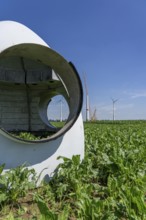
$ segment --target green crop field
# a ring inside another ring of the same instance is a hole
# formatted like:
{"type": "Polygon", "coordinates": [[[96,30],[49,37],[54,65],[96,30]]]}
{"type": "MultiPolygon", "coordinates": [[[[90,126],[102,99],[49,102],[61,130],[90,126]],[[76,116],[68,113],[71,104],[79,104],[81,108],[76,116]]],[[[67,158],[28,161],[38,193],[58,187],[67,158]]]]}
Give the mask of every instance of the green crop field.
{"type": "MultiPolygon", "coordinates": [[[[48,183],[43,182],[39,188],[35,188],[37,178],[33,170],[29,170],[24,166],[18,167],[9,171],[5,174],[0,176],[0,219],[6,219],[10,220],[14,219],[65,220],[122,220],[146,220],[146,203],[145,199],[146,193],[146,121],[117,121],[115,122],[105,121],[90,123],[85,123],[85,158],[81,163],[79,155],[73,156],[73,159],[62,158],[64,162],[58,166],[58,170],[50,182],[48,183]],[[31,178],[31,183],[27,180],[31,178]]],[[[5,165],[1,165],[0,172],[1,173],[5,165]]]]}

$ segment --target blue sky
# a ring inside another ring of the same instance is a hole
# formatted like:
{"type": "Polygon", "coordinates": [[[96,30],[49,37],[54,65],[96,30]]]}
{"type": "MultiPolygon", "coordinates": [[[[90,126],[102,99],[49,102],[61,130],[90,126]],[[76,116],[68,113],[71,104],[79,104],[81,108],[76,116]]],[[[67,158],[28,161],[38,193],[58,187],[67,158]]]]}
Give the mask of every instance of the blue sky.
{"type": "MultiPolygon", "coordinates": [[[[86,73],[86,77],[90,99],[90,105],[93,112],[96,107],[98,119],[112,119],[112,102],[111,98],[119,99],[115,106],[115,113],[116,119],[146,119],[146,0],[59,0],[0,0],[0,20],[12,20],[17,21],[29,27],[47,42],[51,48],[55,50],[65,57],[68,61],[72,61],[75,65],[83,81],[83,73],[86,73]]],[[[85,111],[83,105],[83,116],[85,111]]]]}

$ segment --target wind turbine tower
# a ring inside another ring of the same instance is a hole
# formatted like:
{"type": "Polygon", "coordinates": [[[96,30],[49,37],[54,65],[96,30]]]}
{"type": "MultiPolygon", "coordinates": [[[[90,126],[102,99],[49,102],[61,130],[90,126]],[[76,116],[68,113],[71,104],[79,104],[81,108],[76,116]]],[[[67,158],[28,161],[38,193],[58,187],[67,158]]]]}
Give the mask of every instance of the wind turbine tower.
{"type": "Polygon", "coordinates": [[[90,111],[89,98],[88,90],[86,81],[86,77],[84,73],[84,81],[85,85],[86,99],[86,121],[90,121],[90,111]]]}
{"type": "Polygon", "coordinates": [[[60,119],[59,119],[61,123],[63,120],[63,102],[62,98],[56,103],[60,105],[60,112],[59,116],[60,114],[60,119]]]}
{"type": "Polygon", "coordinates": [[[113,109],[113,122],[115,119],[115,103],[120,99],[113,99],[112,97],[113,109]]]}
{"type": "Polygon", "coordinates": [[[64,121],[63,120],[62,107],[62,103],[63,105],[62,101],[63,102],[61,98],[60,103],[60,122],[64,121]]]}

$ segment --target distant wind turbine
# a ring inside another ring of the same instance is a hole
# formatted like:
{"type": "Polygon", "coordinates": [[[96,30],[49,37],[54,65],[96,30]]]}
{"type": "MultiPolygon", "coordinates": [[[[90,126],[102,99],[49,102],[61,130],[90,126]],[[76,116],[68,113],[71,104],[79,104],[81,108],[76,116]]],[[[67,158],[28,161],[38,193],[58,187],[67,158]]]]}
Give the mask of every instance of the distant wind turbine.
{"type": "Polygon", "coordinates": [[[85,74],[83,74],[85,87],[86,95],[86,121],[90,121],[90,111],[89,98],[88,90],[87,85],[86,78],[85,74]]]}
{"type": "Polygon", "coordinates": [[[113,105],[113,122],[115,119],[115,103],[120,99],[115,99],[111,98],[113,105]]]}
{"type": "Polygon", "coordinates": [[[62,109],[63,105],[63,101],[62,98],[56,103],[60,103],[60,122],[64,121],[63,120],[63,113],[62,109]]]}

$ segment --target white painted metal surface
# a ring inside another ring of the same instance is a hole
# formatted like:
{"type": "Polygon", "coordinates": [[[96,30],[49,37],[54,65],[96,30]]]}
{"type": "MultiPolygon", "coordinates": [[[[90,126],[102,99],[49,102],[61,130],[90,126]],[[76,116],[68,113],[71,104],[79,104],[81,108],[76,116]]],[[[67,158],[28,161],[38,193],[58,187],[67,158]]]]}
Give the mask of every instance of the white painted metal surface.
{"type": "Polygon", "coordinates": [[[10,47],[18,44],[27,43],[33,43],[42,45],[47,46],[49,46],[41,38],[30,29],[25,26],[24,25],[17,22],[11,21],[0,21],[0,43],[1,41],[0,48],[0,52],[10,47]]]}
{"type": "MultiPolygon", "coordinates": [[[[42,172],[40,180],[46,176],[51,177],[55,169],[60,161],[56,160],[58,156],[63,156],[71,158],[74,155],[79,154],[83,160],[84,154],[84,136],[83,121],[80,113],[79,116],[73,123],[71,118],[70,128],[64,134],[57,136],[53,139],[46,142],[28,143],[13,138],[8,134],[1,130],[0,133],[0,164],[5,163],[6,165],[6,170],[10,169],[22,164],[27,163],[28,166],[34,168],[38,175],[42,172]]],[[[10,47],[22,44],[28,44],[27,47],[31,46],[31,44],[35,44],[45,46],[45,51],[48,46],[41,38],[28,28],[23,25],[16,22],[10,21],[2,21],[0,24],[0,53],[10,48],[10,47]]],[[[73,92],[70,88],[70,95],[73,92]]],[[[40,53],[43,53],[43,49],[42,49],[40,53]]],[[[31,57],[31,54],[28,56],[31,57]]]]}

